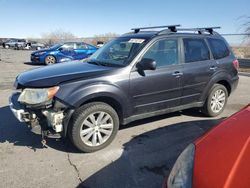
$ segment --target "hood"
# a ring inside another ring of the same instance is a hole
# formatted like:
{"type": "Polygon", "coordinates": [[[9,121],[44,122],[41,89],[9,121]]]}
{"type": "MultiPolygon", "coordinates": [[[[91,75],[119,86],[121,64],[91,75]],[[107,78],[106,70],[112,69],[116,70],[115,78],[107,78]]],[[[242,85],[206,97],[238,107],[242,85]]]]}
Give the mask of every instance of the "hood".
{"type": "Polygon", "coordinates": [[[33,55],[37,53],[43,52],[47,52],[55,50],[53,49],[47,48],[49,49],[45,49],[37,50],[31,53],[33,55]]]}
{"type": "Polygon", "coordinates": [[[48,52],[57,50],[61,45],[62,47],[62,44],[58,44],[58,45],[53,46],[45,49],[37,50],[31,53],[33,55],[40,52],[48,52]]]}
{"type": "Polygon", "coordinates": [[[21,73],[16,79],[15,87],[20,88],[27,87],[34,88],[49,87],[54,86],[66,81],[82,78],[96,77],[104,74],[114,69],[115,68],[104,66],[100,66],[87,63],[83,63],[79,61],[75,61],[77,62],[70,62],[58,64],[53,65],[35,69],[21,73]]]}
{"type": "Polygon", "coordinates": [[[249,166],[250,160],[250,125],[249,121],[250,117],[250,105],[228,118],[221,123],[195,142],[196,148],[194,164],[193,187],[224,187],[228,188],[241,187],[249,187],[250,183],[250,170],[249,166]]]}

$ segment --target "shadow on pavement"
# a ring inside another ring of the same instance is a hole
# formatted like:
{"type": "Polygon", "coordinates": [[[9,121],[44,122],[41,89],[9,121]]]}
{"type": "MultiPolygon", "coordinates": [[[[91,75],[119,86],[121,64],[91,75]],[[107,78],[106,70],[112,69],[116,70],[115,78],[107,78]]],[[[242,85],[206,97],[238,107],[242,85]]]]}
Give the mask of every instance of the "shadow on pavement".
{"type": "MultiPolygon", "coordinates": [[[[5,106],[0,108],[0,143],[2,143],[7,142],[12,143],[16,146],[20,146],[27,147],[35,151],[38,149],[46,149],[46,147],[43,147],[41,143],[41,136],[36,134],[32,133],[26,124],[24,123],[19,122],[14,116],[8,106],[5,106]]],[[[47,139],[47,144],[48,146],[57,150],[66,152],[75,153],[79,153],[79,151],[67,140],[63,140],[63,142],[59,140],[51,139],[47,139]]]]}
{"type": "Polygon", "coordinates": [[[29,62],[25,62],[23,63],[27,65],[38,66],[46,66],[44,64],[40,63],[35,63],[29,62]]]}
{"type": "Polygon", "coordinates": [[[192,117],[207,117],[202,113],[201,113],[199,109],[195,108],[191,108],[193,109],[188,109],[181,111],[174,112],[162,115],[154,116],[155,117],[146,118],[141,120],[137,120],[126,125],[122,126],[120,126],[120,130],[123,129],[125,129],[131,127],[137,126],[143,124],[154,122],[160,120],[169,118],[174,117],[178,118],[180,116],[184,115],[192,117]]]}
{"type": "MultiPolygon", "coordinates": [[[[81,183],[78,187],[100,187],[104,188],[109,187],[160,187],[164,178],[168,175],[171,168],[177,157],[186,146],[215,125],[222,120],[208,119],[210,120],[205,120],[185,122],[170,125],[139,135],[132,136],[132,140],[123,145],[123,152],[120,158],[110,164],[97,172],[81,183]]],[[[10,110],[8,106],[0,107],[0,143],[8,142],[16,146],[27,147],[34,151],[41,149],[45,149],[41,143],[41,136],[33,134],[25,124],[18,122],[10,110]]],[[[47,145],[52,148],[63,152],[74,153],[80,153],[68,140],[63,141],[57,141],[54,139],[47,139],[47,145]]],[[[162,119],[173,117],[177,118],[183,114],[179,112],[174,113],[142,120],[131,123],[121,129],[132,127],[162,119]]]]}
{"type": "MultiPolygon", "coordinates": [[[[223,119],[208,119],[206,120],[183,122],[166,126],[140,135],[136,135],[128,142],[123,145],[123,152],[120,158],[100,170],[78,185],[79,188],[84,187],[106,188],[129,187],[161,187],[163,180],[169,173],[176,159],[186,146],[202,135],[218,123],[223,119]]],[[[41,137],[32,133],[27,126],[22,123],[18,122],[10,110],[8,106],[0,107],[0,143],[8,142],[12,143],[16,146],[20,146],[27,147],[35,151],[38,149],[43,149],[41,142],[41,137]]],[[[79,153],[79,151],[67,140],[63,142],[50,139],[48,142],[48,146],[57,150],[72,153],[79,153]]],[[[178,118],[182,113],[177,112],[161,116],[146,119],[134,122],[127,125],[121,129],[124,129],[146,123],[170,117],[174,117],[178,118]]],[[[191,113],[192,116],[196,116],[195,112],[185,111],[184,113],[191,113]]]]}
{"type": "MultiPolygon", "coordinates": [[[[9,106],[5,106],[0,108],[0,143],[3,143],[7,141],[7,142],[12,143],[16,146],[22,146],[27,147],[35,151],[37,150],[35,149],[46,149],[46,147],[43,147],[41,143],[41,136],[36,134],[32,133],[26,124],[24,123],[19,122],[14,116],[9,108],[9,106]]],[[[59,138],[58,140],[52,139],[46,139],[47,143],[48,146],[54,149],[65,152],[74,153],[79,153],[80,151],[75,148],[71,142],[67,139],[60,140],[59,138]]],[[[120,130],[136,126],[143,124],[148,123],[167,118],[177,116],[177,117],[181,115],[181,113],[179,112],[174,112],[176,113],[172,113],[164,115],[148,118],[141,120],[136,121],[124,126],[120,126],[120,130]]],[[[196,113],[197,115],[197,112],[193,112],[194,114],[196,113]]]]}
{"type": "Polygon", "coordinates": [[[208,119],[210,120],[205,120],[185,122],[175,124],[164,127],[136,136],[130,141],[124,144],[124,150],[120,158],[110,164],[97,172],[81,183],[77,188],[87,188],[98,187],[102,188],[133,187],[144,187],[146,188],[161,187],[165,177],[167,177],[176,159],[186,146],[191,143],[210,129],[221,121],[223,119],[208,119]]]}

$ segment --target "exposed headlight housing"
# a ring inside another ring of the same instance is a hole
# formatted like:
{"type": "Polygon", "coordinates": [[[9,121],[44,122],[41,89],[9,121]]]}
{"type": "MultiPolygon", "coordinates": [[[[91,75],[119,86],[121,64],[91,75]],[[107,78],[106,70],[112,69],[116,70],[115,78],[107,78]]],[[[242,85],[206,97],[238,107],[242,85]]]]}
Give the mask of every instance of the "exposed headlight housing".
{"type": "Polygon", "coordinates": [[[195,150],[195,146],[194,144],[190,144],[180,155],[176,161],[170,173],[167,184],[168,188],[190,188],[192,187],[192,183],[193,167],[195,150]]]}
{"type": "Polygon", "coordinates": [[[59,90],[59,86],[54,86],[56,87],[46,88],[27,88],[23,90],[18,99],[19,102],[34,105],[34,104],[38,104],[46,102],[52,99],[58,91],[59,90]]]}

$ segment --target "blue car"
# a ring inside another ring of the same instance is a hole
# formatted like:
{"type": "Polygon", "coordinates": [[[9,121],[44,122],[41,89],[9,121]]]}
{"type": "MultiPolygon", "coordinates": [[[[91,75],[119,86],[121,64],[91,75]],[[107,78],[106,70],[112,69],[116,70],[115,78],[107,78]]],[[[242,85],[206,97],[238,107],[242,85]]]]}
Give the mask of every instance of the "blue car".
{"type": "Polygon", "coordinates": [[[47,49],[40,50],[36,51],[31,54],[31,62],[34,63],[40,63],[48,65],[63,62],[74,60],[80,60],[88,57],[94,53],[97,49],[95,46],[81,42],[68,42],[61,44],[57,44],[47,49]]]}

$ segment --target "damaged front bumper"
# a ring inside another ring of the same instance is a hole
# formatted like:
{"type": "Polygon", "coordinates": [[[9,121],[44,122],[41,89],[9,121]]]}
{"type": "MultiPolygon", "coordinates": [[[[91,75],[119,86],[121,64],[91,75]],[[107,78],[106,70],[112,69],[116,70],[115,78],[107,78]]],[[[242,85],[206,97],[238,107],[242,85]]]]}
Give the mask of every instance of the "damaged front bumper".
{"type": "Polygon", "coordinates": [[[57,138],[65,137],[66,136],[67,128],[70,118],[74,110],[69,108],[65,105],[55,100],[50,103],[46,103],[46,105],[33,106],[22,104],[18,101],[19,95],[20,97],[20,93],[17,92],[12,94],[9,99],[9,106],[11,110],[17,119],[21,122],[25,122],[31,129],[33,133],[42,135],[42,137],[57,138]]]}
{"type": "Polygon", "coordinates": [[[20,94],[16,93],[14,93],[11,97],[10,95],[9,102],[9,106],[12,112],[17,119],[21,122],[28,122],[30,121],[29,114],[29,113],[24,110],[24,105],[21,105],[17,100],[20,94]]]}

